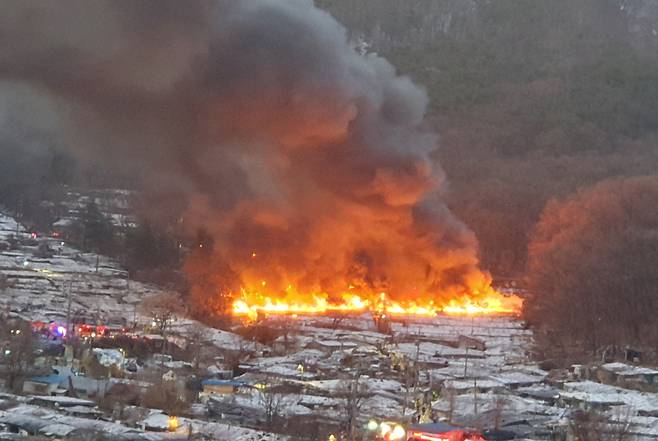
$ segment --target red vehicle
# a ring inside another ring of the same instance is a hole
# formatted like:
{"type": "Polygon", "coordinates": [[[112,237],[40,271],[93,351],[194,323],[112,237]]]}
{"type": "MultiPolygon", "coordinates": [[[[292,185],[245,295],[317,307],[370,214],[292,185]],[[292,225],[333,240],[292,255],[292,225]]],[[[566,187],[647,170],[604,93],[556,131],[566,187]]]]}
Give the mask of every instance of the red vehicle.
{"type": "Polygon", "coordinates": [[[409,427],[407,433],[407,441],[487,441],[484,437],[476,431],[464,428],[449,425],[441,423],[429,423],[425,424],[416,424],[409,427]]]}

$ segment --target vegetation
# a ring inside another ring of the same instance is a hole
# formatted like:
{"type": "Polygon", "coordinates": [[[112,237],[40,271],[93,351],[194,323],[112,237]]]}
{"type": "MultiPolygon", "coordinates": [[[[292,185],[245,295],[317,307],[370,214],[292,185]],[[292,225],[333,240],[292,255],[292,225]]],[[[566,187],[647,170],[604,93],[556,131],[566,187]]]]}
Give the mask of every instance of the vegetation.
{"type": "Polygon", "coordinates": [[[6,387],[13,392],[22,392],[23,384],[33,366],[36,357],[37,339],[33,332],[29,322],[20,320],[13,320],[3,327],[1,337],[3,341],[3,362],[6,367],[6,387]]]}
{"type": "Polygon", "coordinates": [[[532,235],[530,244],[529,275],[533,294],[526,303],[526,315],[530,322],[549,333],[546,347],[570,349],[575,351],[590,350],[593,354],[607,346],[635,345],[655,348],[658,343],[658,332],[655,314],[658,309],[658,274],[655,270],[658,252],[658,177],[653,176],[603,182],[560,201],[554,200],[549,203],[532,235]]]}

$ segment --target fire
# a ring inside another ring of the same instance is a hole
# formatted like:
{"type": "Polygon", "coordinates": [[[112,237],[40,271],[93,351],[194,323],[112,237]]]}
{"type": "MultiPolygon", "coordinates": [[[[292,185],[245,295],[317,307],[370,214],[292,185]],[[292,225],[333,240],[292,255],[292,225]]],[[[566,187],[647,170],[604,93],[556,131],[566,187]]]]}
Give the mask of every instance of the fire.
{"type": "Polygon", "coordinates": [[[168,421],[168,430],[171,431],[175,431],[178,429],[179,425],[179,419],[175,416],[169,416],[168,421]]]}
{"type": "Polygon", "coordinates": [[[369,311],[397,316],[421,316],[430,317],[442,314],[460,316],[499,315],[518,314],[523,302],[520,297],[513,295],[505,295],[490,287],[485,294],[464,295],[442,302],[430,301],[426,303],[418,303],[413,301],[401,302],[390,300],[384,292],[374,296],[362,296],[349,292],[341,295],[339,300],[328,301],[329,296],[321,294],[299,295],[294,291],[292,287],[288,287],[288,293],[295,293],[281,298],[242,288],[240,297],[235,299],[232,305],[232,313],[237,316],[244,316],[254,319],[260,314],[284,314],[295,315],[299,314],[310,315],[332,313],[361,313],[369,311]]]}

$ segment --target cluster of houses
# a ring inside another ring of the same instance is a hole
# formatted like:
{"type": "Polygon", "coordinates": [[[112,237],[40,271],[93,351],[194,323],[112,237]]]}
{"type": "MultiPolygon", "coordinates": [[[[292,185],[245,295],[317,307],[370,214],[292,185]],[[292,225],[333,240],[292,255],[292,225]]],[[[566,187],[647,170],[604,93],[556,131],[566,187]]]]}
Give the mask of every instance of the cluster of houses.
{"type": "MultiPolygon", "coordinates": [[[[131,281],[117,263],[95,255],[85,255],[64,245],[50,257],[33,257],[37,246],[27,243],[19,248],[0,251],[0,271],[12,284],[5,283],[0,301],[6,315],[46,323],[95,323],[76,332],[89,338],[84,350],[64,349],[41,355],[23,383],[20,395],[0,395],[0,434],[3,429],[66,439],[81,430],[102,430],[121,439],[152,439],[199,434],[211,439],[294,439],[321,440],[346,438],[349,431],[368,435],[368,426],[402,423],[409,433],[425,433],[411,428],[426,424],[475,431],[487,439],[568,440],[576,412],[596,412],[611,429],[621,427],[637,440],[658,439],[658,371],[631,361],[574,367],[569,371],[544,371],[531,359],[532,334],[514,317],[474,317],[392,318],[387,335],[366,315],[340,318],[319,316],[268,318],[256,325],[274,328],[282,336],[263,344],[242,337],[239,330],[217,330],[183,318],[173,320],[165,335],[145,332],[138,339],[148,341],[147,351],[138,357],[103,332],[98,333],[98,324],[117,323],[116,329],[150,324],[152,318],[137,308],[145,297],[159,295],[157,288],[131,281]],[[150,401],[143,398],[156,392],[163,393],[150,401]],[[62,282],[74,279],[73,287],[62,282]]],[[[0,215],[0,240],[13,234],[29,235],[7,217],[0,215]]]]}

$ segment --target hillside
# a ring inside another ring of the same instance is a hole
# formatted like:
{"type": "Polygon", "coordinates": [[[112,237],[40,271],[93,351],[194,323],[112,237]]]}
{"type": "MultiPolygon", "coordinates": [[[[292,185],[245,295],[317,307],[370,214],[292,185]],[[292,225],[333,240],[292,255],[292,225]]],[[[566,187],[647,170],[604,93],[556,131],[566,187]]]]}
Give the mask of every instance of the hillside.
{"type": "Polygon", "coordinates": [[[441,148],[436,159],[447,172],[452,208],[475,230],[481,243],[484,263],[498,275],[516,275],[524,270],[527,238],[546,202],[603,179],[655,173],[658,163],[658,107],[654,106],[658,98],[658,3],[651,1],[596,1],[590,0],[541,2],[504,0],[496,1],[417,0],[401,2],[393,0],[322,0],[318,2],[348,27],[354,40],[368,42],[369,49],[391,59],[398,69],[426,87],[431,99],[429,121],[441,133],[441,148]]]}

